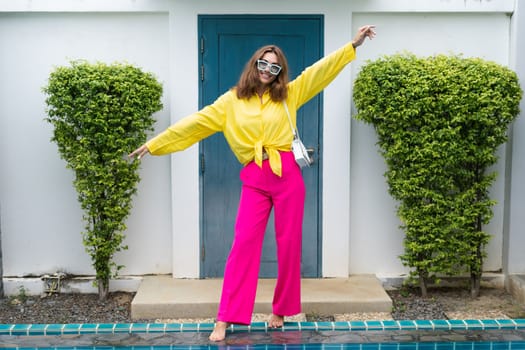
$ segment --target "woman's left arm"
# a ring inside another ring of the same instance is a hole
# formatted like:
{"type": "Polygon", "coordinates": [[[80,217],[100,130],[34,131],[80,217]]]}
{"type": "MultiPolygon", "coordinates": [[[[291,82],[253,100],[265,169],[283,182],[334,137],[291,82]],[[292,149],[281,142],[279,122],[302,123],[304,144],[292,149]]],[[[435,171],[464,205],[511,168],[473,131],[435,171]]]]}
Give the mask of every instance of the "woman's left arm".
{"type": "Polygon", "coordinates": [[[293,81],[289,85],[289,91],[295,95],[296,105],[297,109],[316,95],[332,82],[345,66],[355,58],[355,49],[362,44],[367,37],[371,39],[375,36],[375,26],[368,25],[360,28],[352,41],[337,50],[326,56],[307,68],[293,81]]]}

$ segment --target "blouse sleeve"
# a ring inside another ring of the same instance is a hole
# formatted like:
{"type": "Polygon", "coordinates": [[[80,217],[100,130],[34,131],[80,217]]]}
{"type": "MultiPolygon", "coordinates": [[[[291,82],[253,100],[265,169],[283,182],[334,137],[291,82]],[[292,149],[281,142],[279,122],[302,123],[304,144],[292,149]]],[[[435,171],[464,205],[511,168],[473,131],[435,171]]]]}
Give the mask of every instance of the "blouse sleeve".
{"type": "Polygon", "coordinates": [[[307,68],[294,80],[289,85],[289,90],[294,96],[297,102],[296,109],[300,107],[320,92],[333,81],[338,74],[342,71],[345,66],[355,58],[355,50],[351,42],[326,56],[307,68]]]}
{"type": "Polygon", "coordinates": [[[146,145],[150,153],[154,155],[162,155],[183,150],[211,135],[215,133],[223,130],[226,112],[225,114],[228,92],[220,97],[212,104],[205,107],[199,111],[184,118],[172,125],[152,139],[147,142],[146,145]]]}

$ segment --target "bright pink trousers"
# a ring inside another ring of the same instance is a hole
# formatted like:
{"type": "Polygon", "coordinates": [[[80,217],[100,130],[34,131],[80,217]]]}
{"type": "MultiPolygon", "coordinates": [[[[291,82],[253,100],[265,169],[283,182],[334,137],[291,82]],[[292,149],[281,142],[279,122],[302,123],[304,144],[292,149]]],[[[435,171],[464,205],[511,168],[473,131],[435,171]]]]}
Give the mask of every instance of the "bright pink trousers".
{"type": "Polygon", "coordinates": [[[301,312],[301,267],[302,225],[304,209],[305,187],[300,168],[296,163],[292,152],[281,152],[282,168],[282,176],[278,177],[272,171],[267,160],[263,161],[262,170],[252,161],[241,170],[242,189],[235,229],[234,240],[225,267],[223,285],[217,320],[237,324],[250,324],[256,295],[264,234],[272,207],[274,211],[275,230],[277,251],[278,273],[272,306],[274,314],[284,316],[294,315],[301,312]]]}

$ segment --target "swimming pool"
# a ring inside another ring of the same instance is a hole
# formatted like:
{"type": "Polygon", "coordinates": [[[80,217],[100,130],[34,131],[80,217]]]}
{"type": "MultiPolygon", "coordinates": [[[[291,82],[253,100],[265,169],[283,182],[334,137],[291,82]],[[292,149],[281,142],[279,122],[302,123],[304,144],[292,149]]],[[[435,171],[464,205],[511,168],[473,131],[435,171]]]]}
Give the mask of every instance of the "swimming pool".
{"type": "Polygon", "coordinates": [[[11,349],[71,349],[116,350],[131,349],[220,350],[224,349],[283,350],[382,350],[386,349],[413,350],[467,350],[490,350],[525,349],[525,319],[496,319],[492,320],[417,320],[397,321],[393,320],[377,321],[323,322],[289,322],[281,329],[269,329],[266,322],[254,323],[249,326],[230,326],[225,342],[209,343],[208,336],[213,328],[213,324],[178,324],[174,323],[136,324],[18,324],[11,325],[0,324],[0,348],[11,349]]]}
{"type": "Polygon", "coordinates": [[[506,350],[525,349],[525,342],[454,342],[450,343],[446,342],[437,342],[435,343],[398,343],[360,344],[314,344],[292,345],[276,345],[232,346],[211,345],[191,346],[173,345],[175,346],[119,346],[115,347],[103,346],[65,347],[46,347],[42,348],[28,347],[7,348],[6,350],[14,349],[19,350],[28,350],[32,349],[39,350],[64,350],[68,349],[83,350],[89,349],[94,350],[146,350],[220,350],[224,349],[239,350],[333,350],[506,350]]]}

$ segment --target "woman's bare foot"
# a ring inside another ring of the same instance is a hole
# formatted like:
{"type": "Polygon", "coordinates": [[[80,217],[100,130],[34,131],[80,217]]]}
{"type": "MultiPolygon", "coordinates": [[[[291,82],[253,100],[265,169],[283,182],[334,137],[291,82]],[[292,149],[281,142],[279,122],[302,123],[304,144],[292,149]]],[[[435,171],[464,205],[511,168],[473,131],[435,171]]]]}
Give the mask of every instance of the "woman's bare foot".
{"type": "Polygon", "coordinates": [[[272,328],[279,328],[283,326],[284,322],[284,316],[283,316],[272,314],[269,321],[269,327],[272,328]]]}
{"type": "Polygon", "coordinates": [[[209,340],[214,341],[221,341],[225,339],[226,334],[226,330],[229,326],[230,324],[226,322],[221,321],[217,321],[213,330],[209,337],[209,340]]]}

